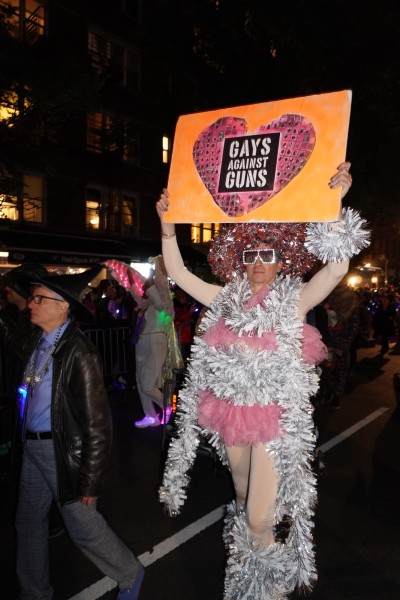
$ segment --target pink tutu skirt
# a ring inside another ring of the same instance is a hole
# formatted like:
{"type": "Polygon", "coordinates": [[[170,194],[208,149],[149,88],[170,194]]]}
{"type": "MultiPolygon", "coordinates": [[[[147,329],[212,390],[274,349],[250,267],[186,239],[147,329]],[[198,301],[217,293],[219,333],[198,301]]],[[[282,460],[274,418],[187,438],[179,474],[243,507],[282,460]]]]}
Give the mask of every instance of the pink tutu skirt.
{"type": "Polygon", "coordinates": [[[198,409],[198,424],[209,431],[218,433],[227,446],[238,446],[257,445],[261,443],[266,443],[280,436],[281,432],[280,419],[282,411],[278,406],[273,404],[262,407],[257,405],[249,407],[245,406],[235,406],[226,401],[219,399],[207,390],[199,390],[200,401],[198,409]]]}

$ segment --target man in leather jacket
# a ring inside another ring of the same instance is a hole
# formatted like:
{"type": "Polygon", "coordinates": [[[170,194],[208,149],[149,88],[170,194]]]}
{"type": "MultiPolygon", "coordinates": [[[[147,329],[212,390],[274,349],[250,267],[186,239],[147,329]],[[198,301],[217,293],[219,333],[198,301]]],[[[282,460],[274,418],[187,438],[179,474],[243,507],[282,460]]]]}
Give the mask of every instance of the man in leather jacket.
{"type": "Polygon", "coordinates": [[[19,411],[22,424],[23,450],[19,498],[16,518],[17,540],[17,572],[20,589],[20,600],[51,600],[53,596],[48,570],[48,541],[47,518],[53,497],[57,503],[66,528],[73,541],[102,572],[119,583],[118,600],[137,600],[144,573],[142,565],[111,529],[96,508],[96,501],[103,487],[110,454],[112,435],[112,422],[99,357],[95,348],[73,322],[72,316],[80,322],[90,320],[91,314],[79,300],[79,294],[94,275],[92,270],[78,275],[60,275],[41,279],[21,278],[21,284],[33,289],[28,304],[31,314],[31,322],[39,327],[18,341],[5,323],[0,323],[0,333],[6,346],[19,347],[26,359],[23,380],[19,389],[19,411]]]}

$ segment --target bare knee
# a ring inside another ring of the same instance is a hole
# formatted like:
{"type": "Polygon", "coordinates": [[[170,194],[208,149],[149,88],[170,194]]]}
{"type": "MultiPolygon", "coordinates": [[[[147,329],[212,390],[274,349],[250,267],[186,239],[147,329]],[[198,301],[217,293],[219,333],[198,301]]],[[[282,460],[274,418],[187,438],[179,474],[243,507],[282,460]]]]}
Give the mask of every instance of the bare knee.
{"type": "Polygon", "coordinates": [[[259,516],[252,514],[248,514],[247,519],[249,528],[253,534],[256,538],[261,538],[271,533],[273,528],[274,523],[272,519],[265,519],[259,516]]]}

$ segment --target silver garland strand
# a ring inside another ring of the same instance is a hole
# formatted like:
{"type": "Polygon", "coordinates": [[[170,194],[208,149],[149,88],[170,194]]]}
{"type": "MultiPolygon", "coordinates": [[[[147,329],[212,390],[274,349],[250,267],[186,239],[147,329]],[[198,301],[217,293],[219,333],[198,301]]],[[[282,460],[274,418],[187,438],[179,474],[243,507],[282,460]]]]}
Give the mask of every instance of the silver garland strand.
{"type": "Polygon", "coordinates": [[[286,583],[292,579],[293,559],[290,548],[286,544],[276,543],[265,548],[257,547],[247,524],[245,514],[241,513],[233,518],[232,532],[224,586],[224,600],[284,600],[290,590],[286,583]]]}
{"type": "Polygon", "coordinates": [[[365,229],[366,221],[362,219],[359,213],[350,208],[344,208],[342,211],[342,220],[337,223],[337,229],[332,229],[330,223],[308,223],[306,230],[306,235],[305,246],[310,253],[314,255],[320,260],[324,262],[343,262],[348,260],[370,244],[370,232],[365,229]]]}

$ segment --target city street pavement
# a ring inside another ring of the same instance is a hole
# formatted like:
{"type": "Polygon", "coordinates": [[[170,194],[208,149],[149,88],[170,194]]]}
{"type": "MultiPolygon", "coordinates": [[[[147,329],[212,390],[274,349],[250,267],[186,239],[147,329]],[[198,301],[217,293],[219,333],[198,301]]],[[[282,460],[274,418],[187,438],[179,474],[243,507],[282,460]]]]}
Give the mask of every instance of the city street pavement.
{"type": "MultiPolygon", "coordinates": [[[[319,501],[317,506],[315,535],[319,580],[314,590],[308,597],[313,600],[400,600],[399,517],[400,419],[396,393],[396,373],[400,373],[400,356],[388,354],[381,359],[377,347],[358,350],[358,363],[350,377],[349,388],[338,411],[324,406],[316,412],[319,435],[318,445],[323,451],[324,468],[318,470],[319,501]]],[[[133,426],[133,421],[142,415],[135,391],[114,393],[110,398],[115,428],[112,460],[107,489],[99,502],[99,507],[117,533],[142,560],[147,569],[139,600],[223,600],[224,550],[221,539],[221,507],[233,496],[229,474],[204,447],[199,452],[193,472],[187,501],[182,515],[170,519],[159,504],[157,494],[165,455],[162,427],[139,430],[133,426]]],[[[72,544],[65,532],[50,540],[51,572],[55,600],[115,600],[116,584],[103,576],[72,544]]],[[[17,471],[8,468],[4,457],[1,464],[0,539],[1,580],[0,599],[15,599],[17,590],[14,565],[15,539],[13,524],[17,482],[17,471]]]]}

